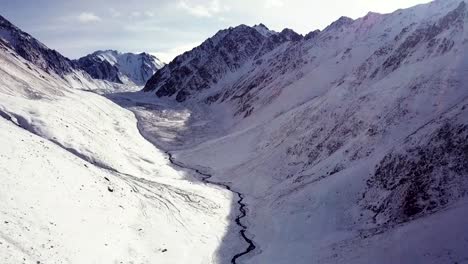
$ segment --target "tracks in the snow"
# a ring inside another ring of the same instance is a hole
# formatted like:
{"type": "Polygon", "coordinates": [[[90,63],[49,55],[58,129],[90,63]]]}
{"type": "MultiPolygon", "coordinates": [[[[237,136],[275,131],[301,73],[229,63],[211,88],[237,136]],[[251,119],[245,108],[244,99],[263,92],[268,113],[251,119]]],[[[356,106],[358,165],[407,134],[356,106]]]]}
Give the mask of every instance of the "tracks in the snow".
{"type": "Polygon", "coordinates": [[[237,264],[238,259],[243,256],[251,252],[256,248],[255,244],[252,239],[249,238],[246,233],[248,227],[240,221],[247,215],[246,204],[243,202],[244,198],[241,193],[231,189],[229,185],[222,183],[215,182],[208,180],[213,176],[195,168],[191,168],[184,165],[175,161],[171,153],[167,151],[166,153],[168,156],[170,162],[174,165],[181,168],[193,171],[202,176],[202,180],[203,182],[215,185],[220,186],[236,194],[239,198],[237,202],[239,206],[240,213],[236,217],[235,222],[241,229],[239,232],[241,236],[246,242],[248,246],[245,250],[233,256],[231,260],[231,264],[237,264]]]}
{"type": "MultiPolygon", "coordinates": [[[[247,226],[240,221],[247,216],[247,211],[246,205],[244,202],[244,197],[241,193],[231,189],[229,185],[222,183],[214,182],[209,179],[213,176],[194,168],[189,167],[175,161],[172,155],[169,151],[165,151],[171,164],[178,167],[195,172],[201,176],[203,182],[214,185],[222,187],[234,193],[238,196],[237,202],[240,213],[236,216],[235,221],[236,225],[240,227],[239,233],[242,238],[248,245],[246,249],[241,252],[234,255],[231,260],[231,264],[238,264],[238,259],[250,253],[256,249],[255,243],[252,239],[248,237],[247,232],[247,226]]],[[[159,149],[163,149],[159,146],[145,133],[141,123],[142,121],[137,111],[133,110],[129,107],[128,102],[133,102],[138,105],[138,101],[133,100],[129,98],[110,97],[111,100],[125,108],[133,112],[137,120],[137,127],[141,135],[154,145],[159,149]]],[[[152,110],[153,104],[145,102],[145,103],[139,105],[146,109],[152,110]]]]}

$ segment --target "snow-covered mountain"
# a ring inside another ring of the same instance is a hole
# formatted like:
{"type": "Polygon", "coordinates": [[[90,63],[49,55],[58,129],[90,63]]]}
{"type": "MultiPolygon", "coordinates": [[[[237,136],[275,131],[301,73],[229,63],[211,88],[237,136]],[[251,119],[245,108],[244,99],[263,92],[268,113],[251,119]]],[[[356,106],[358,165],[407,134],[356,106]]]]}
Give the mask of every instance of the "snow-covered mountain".
{"type": "MultiPolygon", "coordinates": [[[[79,64],[65,57],[55,50],[49,48],[39,41],[17,27],[0,15],[0,41],[1,45],[14,51],[16,56],[19,56],[28,62],[55,78],[61,79],[74,88],[98,91],[119,91],[135,89],[133,84],[129,85],[125,84],[99,80],[92,77],[87,73],[81,69],[79,64]]],[[[154,73],[153,71],[147,69],[147,74],[154,73]]],[[[44,78],[50,77],[46,75],[44,78]]]]}
{"type": "Polygon", "coordinates": [[[106,50],[104,51],[97,51],[79,59],[76,62],[80,68],[84,70],[94,78],[106,80],[118,83],[128,83],[130,82],[140,86],[144,85],[148,80],[156,71],[164,66],[164,63],[154,56],[147,53],[133,54],[135,53],[123,53],[113,50],[106,50]]]}
{"type": "Polygon", "coordinates": [[[90,59],[88,65],[101,80],[94,80],[73,63],[7,22],[2,22],[0,40],[0,173],[2,180],[0,187],[0,262],[137,263],[273,263],[278,264],[343,263],[464,263],[468,258],[468,140],[468,0],[438,0],[430,3],[385,14],[370,13],[356,20],[342,17],[327,27],[302,36],[289,29],[276,32],[261,24],[252,27],[244,25],[222,30],[191,51],[184,53],[157,71],[147,82],[142,92],[107,93],[103,96],[82,90],[122,82],[117,54],[105,52],[90,59]]]}
{"type": "Polygon", "coordinates": [[[171,111],[132,109],[144,117],[159,116],[143,128],[151,132],[158,145],[180,150],[173,155],[177,160],[213,174],[213,180],[231,184],[231,188],[243,193],[248,209],[247,224],[249,237],[258,246],[241,263],[435,263],[462,262],[466,259],[468,183],[467,151],[468,113],[468,9],[466,0],[438,0],[433,2],[386,14],[370,13],[356,20],[343,17],[321,31],[313,31],[304,37],[284,37],[279,41],[269,40],[281,33],[266,34],[255,27],[241,26],[221,31],[198,47],[180,56],[156,73],[147,84],[144,91],[153,93],[165,102],[181,102],[171,111]],[[175,123],[166,125],[171,115],[175,123]]]}
{"type": "MultiPolygon", "coordinates": [[[[455,24],[461,15],[457,11],[449,12],[451,8],[456,9],[461,0],[440,1],[406,10],[400,10],[388,15],[371,13],[355,21],[344,16],[321,31],[317,30],[313,31],[303,38],[287,28],[281,33],[264,34],[263,25],[251,27],[242,25],[238,27],[221,31],[198,47],[178,57],[151,78],[143,91],[154,91],[158,97],[172,96],[179,101],[183,101],[188,97],[209,103],[230,101],[236,103],[238,112],[245,114],[254,106],[258,109],[283,93],[285,87],[297,81],[303,83],[313,78],[322,83],[313,85],[328,88],[333,84],[343,85],[346,80],[353,78],[362,79],[370,77],[381,79],[402,64],[408,64],[424,58],[412,58],[413,53],[426,53],[420,56],[433,57],[452,49],[453,40],[444,35],[457,29],[455,24]],[[436,6],[444,9],[437,10],[436,6]],[[282,39],[277,40],[280,34],[282,39]]],[[[308,100],[310,95],[299,102],[287,102],[291,107],[308,100]]],[[[288,94],[301,97],[308,93],[301,91],[288,94]]],[[[359,84],[356,80],[353,85],[359,84]]]]}
{"type": "MultiPolygon", "coordinates": [[[[199,94],[207,90],[226,89],[225,84],[229,84],[238,79],[237,75],[243,74],[245,70],[249,70],[253,59],[259,59],[265,54],[286,42],[293,42],[301,40],[302,36],[289,29],[285,29],[280,33],[270,31],[263,25],[252,27],[244,25],[219,31],[216,35],[210,38],[191,51],[177,57],[170,63],[157,72],[145,85],[144,91],[155,91],[158,96],[175,96],[176,100],[180,102],[184,101],[194,96],[199,98],[199,94]]],[[[210,100],[218,99],[217,95],[207,99],[210,100]]]]}
{"type": "MultiPolygon", "coordinates": [[[[232,194],[224,189],[198,182],[191,171],[172,167],[166,154],[153,146],[139,132],[135,116],[104,97],[89,91],[83,91],[83,86],[73,86],[66,78],[71,75],[78,76],[71,62],[56,52],[52,51],[30,36],[3,20],[0,47],[0,184],[0,263],[10,264],[23,263],[228,263],[234,253],[219,254],[217,250],[221,239],[231,239],[233,244],[238,243],[236,230],[229,231],[227,227],[235,220],[230,214],[232,194]]],[[[90,85],[98,83],[91,80],[90,85]]]]}
{"type": "Polygon", "coordinates": [[[56,51],[50,49],[40,42],[38,41],[28,34],[22,31],[7,20],[4,17],[0,16],[0,40],[4,46],[5,45],[12,49],[20,56],[36,65],[41,69],[49,73],[53,72],[59,75],[64,75],[72,72],[76,68],[74,63],[56,51]]]}

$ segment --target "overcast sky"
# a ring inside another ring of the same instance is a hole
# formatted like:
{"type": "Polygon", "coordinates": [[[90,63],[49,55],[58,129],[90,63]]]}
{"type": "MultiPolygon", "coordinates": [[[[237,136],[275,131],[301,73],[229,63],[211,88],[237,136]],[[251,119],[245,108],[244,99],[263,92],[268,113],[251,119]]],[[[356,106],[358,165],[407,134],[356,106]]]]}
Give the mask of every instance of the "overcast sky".
{"type": "Polygon", "coordinates": [[[0,14],[50,47],[71,58],[77,58],[99,49],[116,49],[120,51],[139,52],[145,51],[156,55],[167,62],[177,55],[198,45],[221,29],[242,24],[252,25],[263,23],[271,29],[279,31],[287,27],[304,34],[316,29],[322,29],[343,15],[355,18],[363,16],[369,11],[384,13],[426,2],[430,0],[237,0],[233,1],[221,0],[0,0],[0,14]]]}

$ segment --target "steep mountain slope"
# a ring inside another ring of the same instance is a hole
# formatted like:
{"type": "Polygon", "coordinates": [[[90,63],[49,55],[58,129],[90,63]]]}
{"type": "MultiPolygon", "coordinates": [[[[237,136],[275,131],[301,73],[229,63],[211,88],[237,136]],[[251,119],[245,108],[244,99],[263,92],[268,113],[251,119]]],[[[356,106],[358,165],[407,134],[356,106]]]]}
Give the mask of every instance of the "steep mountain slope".
{"type": "Polygon", "coordinates": [[[113,50],[107,50],[105,51],[97,51],[79,59],[76,62],[78,66],[92,76],[93,78],[106,80],[118,83],[128,83],[130,82],[140,86],[144,85],[148,80],[156,71],[164,66],[164,63],[154,56],[147,53],[134,54],[132,53],[123,53],[113,50]]]}
{"type": "Polygon", "coordinates": [[[50,73],[53,72],[59,75],[64,75],[72,72],[75,68],[74,63],[57,52],[48,48],[43,44],[38,41],[12,24],[0,15],[0,41],[14,50],[15,52],[26,60],[31,62],[46,72],[50,73]]]}
{"type": "MultiPolygon", "coordinates": [[[[0,43],[4,46],[15,51],[14,56],[18,56],[31,63],[41,70],[55,78],[63,79],[67,83],[73,87],[78,89],[82,89],[100,91],[118,91],[135,89],[133,87],[94,79],[84,71],[80,69],[77,63],[65,57],[55,50],[50,49],[27,33],[15,26],[0,15],[0,43]]],[[[34,67],[30,69],[36,70],[34,67]]]]}
{"type": "MultiPolygon", "coordinates": [[[[94,93],[75,89],[55,72],[50,74],[34,63],[23,58],[8,44],[0,41],[0,173],[2,183],[0,187],[0,263],[227,263],[231,259],[233,252],[218,252],[219,241],[224,240],[235,246],[240,241],[237,237],[237,231],[228,228],[235,219],[231,214],[231,193],[217,187],[199,183],[189,171],[173,169],[165,154],[157,149],[140,135],[134,115],[101,96],[94,93]]],[[[31,38],[28,42],[37,42],[31,38]]]]}
{"type": "MultiPolygon", "coordinates": [[[[320,263],[462,263],[468,259],[468,184],[467,180],[468,92],[468,8],[465,0],[439,0],[431,3],[383,15],[371,13],[360,19],[341,18],[322,31],[313,31],[303,37],[287,29],[279,33],[268,30],[264,25],[236,27],[221,31],[190,52],[185,53],[155,73],[141,93],[118,93],[105,96],[134,112],[135,116],[96,94],[72,89],[69,76],[77,77],[78,71],[62,75],[41,65],[50,50],[32,47],[41,59],[19,55],[3,31],[0,44],[0,168],[4,184],[0,186],[0,221],[4,226],[0,232],[0,255],[6,263],[28,262],[115,263],[320,263]],[[198,176],[236,192],[239,199],[234,199],[229,191],[200,183],[198,176]],[[170,151],[170,159],[140,136],[170,151]],[[191,170],[174,170],[170,162],[191,170]]],[[[37,43],[33,38],[24,37],[22,41],[37,43]]]]}
{"type": "MultiPolygon", "coordinates": [[[[157,96],[175,96],[177,101],[182,102],[191,97],[191,93],[196,97],[205,90],[225,89],[224,86],[235,80],[237,76],[247,70],[244,66],[254,59],[259,57],[286,42],[302,40],[302,37],[291,30],[286,29],[280,33],[268,31],[270,34],[265,33],[268,29],[264,26],[254,28],[243,25],[237,27],[219,31],[216,35],[204,42],[198,47],[177,57],[170,63],[157,72],[147,83],[144,88],[144,91],[155,91],[157,96]]],[[[209,100],[213,100],[217,98],[209,98],[209,100]]]]}
{"type": "MultiPolygon", "coordinates": [[[[329,88],[353,78],[357,79],[353,85],[359,84],[360,79],[380,79],[393,71],[389,65],[396,68],[400,64],[407,64],[424,58],[411,58],[415,56],[436,56],[452,49],[452,40],[445,34],[456,34],[447,32],[457,30],[448,11],[455,9],[462,1],[450,0],[452,1],[438,1],[429,6],[423,6],[405,11],[400,11],[387,15],[372,13],[355,21],[344,16],[321,32],[313,31],[304,39],[278,46],[273,45],[270,52],[261,52],[254,58],[243,61],[241,71],[235,62],[226,60],[224,68],[234,68],[230,71],[216,69],[223,64],[210,59],[202,69],[200,65],[183,73],[186,67],[176,67],[176,65],[191,65],[199,60],[193,60],[192,57],[201,56],[208,57],[218,53],[205,48],[210,42],[210,39],[192,51],[178,57],[173,61],[172,66],[168,65],[152,78],[143,91],[155,91],[157,96],[165,96],[175,94],[170,91],[186,85],[180,82],[189,82],[190,90],[198,91],[192,97],[195,101],[216,102],[220,103],[227,102],[234,105],[239,114],[245,115],[254,108],[257,110],[268,104],[280,95],[289,99],[281,102],[288,109],[309,100],[329,88]],[[217,76],[214,81],[209,78],[202,78],[200,74],[191,74],[192,70],[198,73],[207,71],[204,76],[217,76]],[[427,45],[424,54],[412,54],[423,45],[427,45]],[[441,17],[443,11],[447,16],[444,21],[441,17]],[[201,53],[205,49],[207,53],[201,53]],[[294,89],[289,87],[299,87],[294,89]]],[[[236,30],[241,36],[232,35],[238,40],[238,49],[243,49],[243,43],[251,43],[242,39],[251,35],[241,30],[236,30]]],[[[223,57],[246,56],[234,49],[223,57]]],[[[225,44],[221,41],[220,46],[225,44]]]]}
{"type": "MultiPolygon", "coordinates": [[[[467,261],[467,202],[466,131],[468,124],[468,62],[468,8],[465,0],[440,0],[384,15],[372,13],[355,20],[343,17],[320,32],[315,31],[296,41],[285,41],[261,53],[256,50],[246,54],[242,45],[249,47],[264,46],[249,39],[256,33],[248,29],[237,32],[238,46],[222,57],[229,58],[243,58],[240,63],[230,60],[213,63],[195,64],[200,53],[205,58],[220,56],[218,50],[208,48],[210,41],[179,57],[155,74],[143,91],[153,91],[165,101],[183,101],[173,112],[148,109],[144,116],[155,116],[148,128],[160,144],[178,150],[174,155],[176,159],[214,175],[212,180],[230,184],[232,188],[244,194],[248,209],[247,224],[250,238],[256,241],[257,249],[242,263],[446,263],[467,261]],[[193,138],[226,123],[231,127],[208,137],[193,138]],[[201,103],[205,112],[224,112],[217,120],[199,111],[201,103]],[[175,140],[167,141],[168,130],[180,136],[175,140]],[[171,118],[178,122],[166,128],[162,123],[171,118]],[[203,64],[202,73],[208,78],[202,78],[198,66],[203,64]]],[[[217,47],[225,47],[221,40],[217,47]]]]}

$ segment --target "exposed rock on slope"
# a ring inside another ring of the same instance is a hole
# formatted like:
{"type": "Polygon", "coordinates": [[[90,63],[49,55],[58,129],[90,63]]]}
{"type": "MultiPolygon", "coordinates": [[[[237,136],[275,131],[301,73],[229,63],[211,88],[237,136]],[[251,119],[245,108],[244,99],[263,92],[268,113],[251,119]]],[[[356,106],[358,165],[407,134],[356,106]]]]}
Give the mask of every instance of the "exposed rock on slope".
{"type": "Polygon", "coordinates": [[[56,51],[48,48],[45,45],[38,41],[28,34],[22,31],[0,15],[0,40],[9,47],[16,51],[15,52],[26,60],[36,65],[48,73],[53,72],[61,76],[65,74],[70,73],[77,67],[73,62],[56,51]]]}
{"type": "MultiPolygon", "coordinates": [[[[246,56],[242,49],[234,49],[225,57],[234,58],[241,54],[245,58],[239,66],[220,70],[210,63],[205,76],[216,75],[216,81],[190,83],[197,75],[191,70],[182,75],[174,75],[185,65],[193,66],[191,58],[200,52],[201,46],[175,60],[172,68],[168,66],[153,77],[144,90],[183,101],[181,108],[194,110],[179,133],[188,137],[179,140],[178,161],[212,169],[213,180],[230,183],[244,194],[249,213],[249,229],[261,249],[245,263],[411,263],[415,261],[429,263],[460,262],[467,258],[467,212],[466,128],[468,124],[468,77],[468,9],[465,0],[441,0],[388,14],[370,13],[359,19],[340,18],[322,31],[316,31],[299,40],[268,44],[277,34],[262,34],[263,46],[251,56],[246,56]],[[183,145],[192,146],[194,133],[190,133],[188,124],[198,125],[192,131],[199,132],[201,124],[220,123],[226,120],[229,127],[225,133],[192,148],[183,149],[183,145]],[[195,113],[202,104],[206,111],[225,112],[220,119],[205,121],[203,113],[195,113]],[[184,92],[186,82],[192,84],[187,96],[179,97],[177,93],[184,92]]],[[[215,56],[215,49],[206,49],[203,57],[215,56]]],[[[243,32],[239,39],[250,35],[243,32]]]]}
{"type": "Polygon", "coordinates": [[[81,69],[82,69],[92,76],[93,78],[98,79],[106,80],[117,83],[124,83],[121,79],[121,74],[116,66],[112,64],[106,60],[102,60],[101,58],[92,56],[91,54],[87,56],[79,59],[77,63],[81,69]]]}
{"type": "MultiPolygon", "coordinates": [[[[65,57],[58,52],[49,48],[31,36],[27,33],[22,31],[4,18],[0,16],[0,44],[6,48],[14,51],[14,56],[18,56],[22,58],[28,63],[30,63],[29,68],[34,69],[38,68],[52,76],[44,76],[44,78],[51,77],[57,77],[63,81],[68,85],[78,89],[92,90],[100,92],[121,91],[135,89],[133,83],[127,84],[117,80],[123,80],[121,76],[116,74],[115,70],[112,66],[107,64],[96,68],[97,74],[92,77],[86,72],[80,68],[79,64],[65,57]],[[106,75],[107,74],[111,77],[101,80],[92,78],[106,75]],[[37,67],[31,67],[32,64],[37,67]]],[[[145,59],[136,59],[129,55],[128,61],[135,65],[139,62],[141,67],[135,70],[135,79],[147,77],[154,73],[151,63],[146,63],[145,59]]],[[[131,67],[127,67],[129,72],[133,74],[131,67]]],[[[93,69],[94,65],[85,64],[93,69]]]]}
{"type": "Polygon", "coordinates": [[[104,51],[97,51],[84,57],[83,57],[76,61],[80,68],[84,70],[94,78],[106,80],[118,83],[126,83],[130,82],[140,86],[145,84],[148,80],[156,71],[164,66],[162,62],[154,56],[147,53],[134,54],[132,53],[123,53],[113,50],[108,50],[104,51]]]}
{"type": "Polygon", "coordinates": [[[155,91],[156,95],[160,97],[174,95],[177,101],[182,102],[215,85],[222,86],[225,81],[224,77],[234,74],[255,57],[260,57],[282,44],[289,41],[298,41],[303,37],[288,29],[280,33],[275,33],[269,30],[263,25],[252,27],[241,25],[237,27],[219,31],[216,35],[207,40],[198,47],[177,57],[170,63],[157,72],[148,82],[143,91],[155,91]]]}
{"type": "MultiPolygon", "coordinates": [[[[218,254],[219,241],[228,235],[226,230],[232,220],[229,216],[231,205],[230,195],[227,191],[186,180],[193,176],[188,172],[173,169],[164,154],[143,138],[137,127],[135,116],[100,95],[75,89],[58,75],[56,62],[40,52],[51,52],[44,47],[35,47],[30,51],[39,56],[25,59],[2,40],[0,46],[0,181],[0,263],[10,264],[21,263],[208,263],[228,263],[232,253],[218,254]],[[46,66],[50,73],[41,68],[46,66]]],[[[28,35],[27,43],[39,43],[28,35]]],[[[233,243],[237,241],[237,230],[233,230],[233,243]]]]}
{"type": "Polygon", "coordinates": [[[407,139],[384,157],[377,166],[373,175],[367,182],[369,189],[364,193],[362,204],[376,214],[372,217],[377,224],[391,224],[403,222],[435,212],[465,197],[468,192],[468,143],[468,104],[463,104],[453,109],[448,115],[435,120],[407,139]]]}

